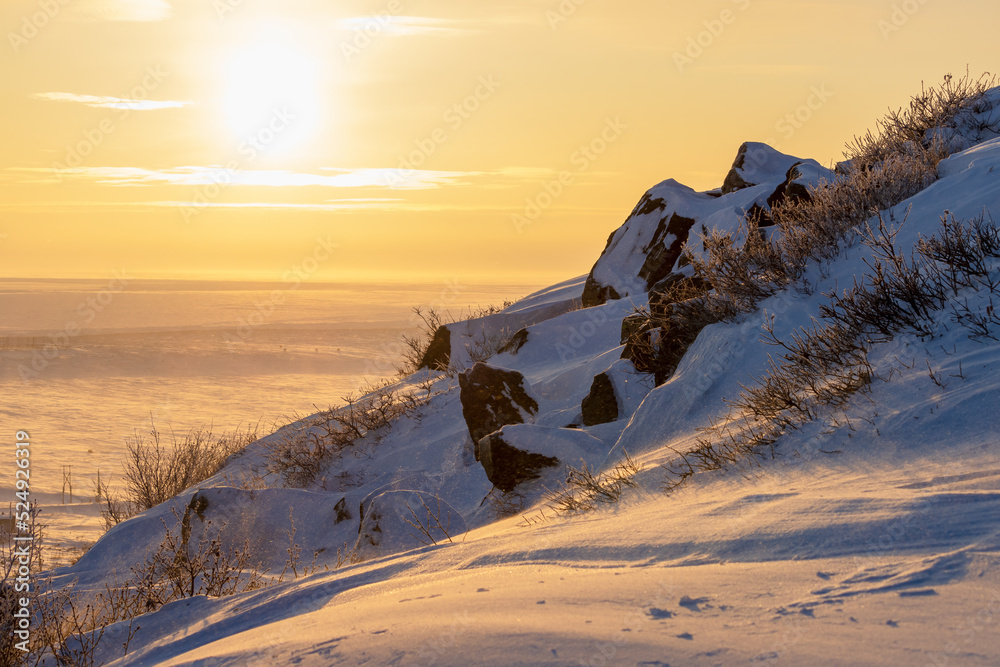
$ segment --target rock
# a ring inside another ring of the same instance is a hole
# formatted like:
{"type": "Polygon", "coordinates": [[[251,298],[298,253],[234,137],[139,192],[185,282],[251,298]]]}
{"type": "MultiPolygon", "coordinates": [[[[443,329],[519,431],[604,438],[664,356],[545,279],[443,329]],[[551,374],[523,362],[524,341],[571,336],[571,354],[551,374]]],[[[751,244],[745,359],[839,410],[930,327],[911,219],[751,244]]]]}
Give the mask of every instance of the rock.
{"type": "Polygon", "coordinates": [[[747,142],[742,145],[722,188],[706,192],[698,192],[673,180],[664,181],[646,192],[622,226],[611,234],[601,255],[593,266],[585,282],[582,297],[583,307],[593,307],[611,300],[646,294],[659,282],[675,273],[692,274],[681,251],[687,243],[692,254],[701,255],[705,252],[697,231],[711,229],[736,231],[745,215],[753,216],[762,228],[772,224],[768,199],[769,193],[777,199],[808,197],[808,187],[833,174],[812,160],[805,160],[782,153],[762,143],[747,142]]]}
{"type": "Polygon", "coordinates": [[[351,512],[347,509],[346,496],[335,504],[334,509],[336,516],[334,523],[339,524],[352,518],[351,512]]]}
{"type": "Polygon", "coordinates": [[[581,403],[583,426],[592,426],[611,422],[617,420],[619,413],[619,407],[614,385],[607,373],[601,373],[594,377],[590,391],[581,403]]]}
{"type": "Polygon", "coordinates": [[[487,476],[497,489],[508,493],[519,485],[539,478],[549,469],[557,469],[564,464],[578,466],[603,460],[609,448],[592,436],[578,429],[544,427],[531,424],[508,425],[480,440],[480,461],[487,476]]]}
{"type": "Polygon", "coordinates": [[[501,431],[483,437],[479,444],[479,457],[487,476],[494,486],[504,492],[511,492],[519,483],[539,478],[541,469],[558,465],[559,459],[519,449],[505,442],[501,431]]]}
{"type": "Polygon", "coordinates": [[[793,156],[787,155],[765,144],[756,142],[746,142],[741,145],[731,168],[725,179],[722,189],[722,195],[782,178],[799,159],[793,156]]]}
{"type": "Polygon", "coordinates": [[[625,317],[622,322],[621,343],[624,347],[621,354],[621,358],[632,362],[638,372],[651,373],[655,371],[654,332],[657,328],[646,315],[636,314],[625,317]]]}
{"type": "Polygon", "coordinates": [[[767,199],[769,209],[784,201],[810,201],[812,197],[809,190],[824,181],[829,181],[835,179],[835,173],[823,167],[814,160],[803,160],[795,163],[787,172],[784,180],[767,199]]]}
{"type": "MultiPolygon", "coordinates": [[[[688,318],[671,317],[668,315],[662,322],[655,344],[654,381],[656,386],[660,386],[669,380],[672,376],[684,355],[697,338],[700,333],[708,323],[707,321],[692,321],[688,318]]],[[[675,308],[675,304],[670,306],[671,311],[675,308]]]]}
{"type": "Polygon", "coordinates": [[[447,326],[440,326],[435,332],[433,337],[419,364],[418,369],[442,370],[447,370],[450,364],[451,352],[451,333],[447,326]]]}
{"type": "Polygon", "coordinates": [[[515,333],[508,342],[501,347],[498,351],[500,353],[509,353],[515,356],[519,351],[528,341],[529,334],[526,328],[522,328],[515,333]]]}
{"type": "Polygon", "coordinates": [[[384,492],[371,500],[366,506],[359,533],[351,558],[356,562],[426,546],[449,542],[467,532],[467,524],[459,513],[440,497],[419,491],[399,490],[384,492]]]}
{"type": "Polygon", "coordinates": [[[651,316],[655,318],[665,317],[667,308],[673,303],[702,295],[711,290],[711,285],[705,280],[699,277],[686,275],[679,273],[672,273],[651,287],[649,291],[649,303],[651,316]]]}
{"type": "Polygon", "coordinates": [[[653,373],[656,386],[660,386],[671,377],[684,354],[708,322],[700,322],[674,316],[676,304],[697,303],[694,299],[681,302],[675,302],[657,306],[657,316],[652,319],[642,315],[635,315],[624,318],[622,326],[622,340],[623,348],[621,358],[632,362],[639,373],[653,373]]]}
{"type": "Polygon", "coordinates": [[[582,299],[584,307],[591,307],[631,295],[645,294],[649,288],[672,272],[681,256],[681,250],[698,218],[700,212],[718,204],[719,199],[704,193],[700,193],[671,179],[652,188],[645,194],[623,225],[610,236],[604,250],[592,269],[585,284],[582,299]]]}
{"type": "Polygon", "coordinates": [[[538,403],[531,394],[529,386],[521,373],[493,367],[481,362],[459,375],[460,397],[464,417],[472,439],[476,446],[476,460],[481,460],[478,444],[482,438],[506,425],[523,423],[538,412],[538,403]]]}

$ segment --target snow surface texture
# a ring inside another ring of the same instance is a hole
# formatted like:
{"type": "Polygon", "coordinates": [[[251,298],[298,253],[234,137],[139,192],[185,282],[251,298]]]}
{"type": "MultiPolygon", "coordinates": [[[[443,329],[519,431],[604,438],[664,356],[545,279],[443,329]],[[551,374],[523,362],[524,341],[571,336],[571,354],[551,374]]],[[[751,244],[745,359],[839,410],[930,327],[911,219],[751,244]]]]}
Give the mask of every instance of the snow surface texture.
{"type": "MultiPolygon", "coordinates": [[[[730,228],[751,204],[763,202],[784,181],[788,166],[779,159],[774,166],[741,172],[743,180],[772,179],[716,197],[666,180],[644,198],[667,202],[653,213],[635,212],[616,234],[592,275],[623,296],[583,310],[563,308],[585,288],[582,277],[539,293],[479,325],[505,327],[511,313],[533,313],[523,346],[490,358],[489,365],[522,373],[539,405],[532,422],[502,429],[507,440],[560,460],[560,465],[517,487],[512,516],[499,504],[473,449],[454,376],[423,371],[400,384],[413,392],[423,378],[436,378],[436,395],[415,413],[356,444],[358,455],[338,458],[312,489],[227,489],[243,470],[262,469],[265,441],[256,444],[219,475],[171,502],[182,510],[196,492],[206,500],[196,521],[213,523],[232,544],[250,538],[265,567],[276,574],[285,563],[291,512],[306,562],[316,556],[317,574],[228,598],[179,600],[143,617],[128,656],[120,656],[125,626],[111,626],[103,639],[101,658],[113,665],[472,665],[698,665],[762,663],[806,665],[1000,665],[1000,346],[995,340],[973,340],[943,312],[933,340],[904,335],[874,347],[869,358],[886,379],[874,382],[871,393],[779,440],[776,459],[748,469],[700,474],[670,497],[662,496],[663,466],[696,442],[701,429],[726,412],[724,400],[765,371],[771,348],[759,339],[766,313],[775,316],[775,334],[783,338],[815,317],[827,291],[842,289],[865,270],[871,251],[857,243],[832,262],[811,268],[809,294],[788,289],[740,322],[710,325],[697,337],[672,377],[659,387],[620,358],[621,319],[646,302],[645,288],[614,283],[610,271],[638,277],[642,258],[633,256],[666,216],[675,214],[730,228]],[[582,515],[556,516],[541,503],[545,486],[559,482],[566,465],[609,468],[627,452],[644,466],[636,490],[619,503],[582,515]],[[581,429],[581,405],[595,375],[607,371],[618,394],[619,419],[581,429]],[[354,552],[338,570],[338,548],[354,552]]],[[[975,145],[941,163],[938,181],[891,211],[903,249],[936,232],[945,210],[961,220],[1000,208],[1000,138],[975,145]]],[[[57,571],[56,577],[92,591],[126,571],[160,540],[170,502],[116,527],[73,567],[57,571]]],[[[970,291],[970,304],[989,297],[970,291]]]]}

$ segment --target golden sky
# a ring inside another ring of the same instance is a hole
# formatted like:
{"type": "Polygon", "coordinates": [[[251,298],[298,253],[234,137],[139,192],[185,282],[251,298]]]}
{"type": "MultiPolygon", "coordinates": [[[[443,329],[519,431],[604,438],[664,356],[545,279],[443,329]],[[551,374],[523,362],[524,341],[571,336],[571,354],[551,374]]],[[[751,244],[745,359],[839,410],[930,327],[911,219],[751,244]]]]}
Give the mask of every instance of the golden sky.
{"type": "Polygon", "coordinates": [[[890,106],[902,106],[924,81],[936,84],[945,73],[996,71],[1000,10],[995,0],[815,1],[767,0],[509,0],[502,2],[414,0],[4,0],[0,8],[0,99],[0,276],[107,276],[123,268],[135,276],[278,279],[309,257],[320,257],[310,280],[441,280],[541,283],[585,273],[644,190],[669,177],[703,190],[720,185],[742,141],[755,139],[828,165],[840,158],[844,142],[867,129],[890,106]]]}

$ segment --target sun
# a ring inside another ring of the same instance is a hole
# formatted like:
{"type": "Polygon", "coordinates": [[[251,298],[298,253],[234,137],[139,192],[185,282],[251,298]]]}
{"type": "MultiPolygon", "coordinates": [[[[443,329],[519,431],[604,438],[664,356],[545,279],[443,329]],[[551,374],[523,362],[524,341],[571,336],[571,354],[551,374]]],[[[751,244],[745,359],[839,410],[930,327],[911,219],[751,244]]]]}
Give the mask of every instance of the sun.
{"type": "Polygon", "coordinates": [[[254,45],[235,54],[230,61],[226,72],[224,110],[227,125],[240,142],[250,142],[266,153],[283,153],[300,146],[313,136],[318,125],[320,101],[316,62],[291,44],[274,42],[254,45]]]}

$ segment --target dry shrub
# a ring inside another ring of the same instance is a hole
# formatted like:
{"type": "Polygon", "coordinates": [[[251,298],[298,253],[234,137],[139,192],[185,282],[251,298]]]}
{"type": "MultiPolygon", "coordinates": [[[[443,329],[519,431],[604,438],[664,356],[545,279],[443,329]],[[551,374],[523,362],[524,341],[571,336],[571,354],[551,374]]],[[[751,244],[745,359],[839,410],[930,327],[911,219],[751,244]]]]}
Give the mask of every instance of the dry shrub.
{"type": "Polygon", "coordinates": [[[230,458],[258,439],[259,423],[214,436],[211,428],[194,429],[180,439],[171,431],[169,445],[164,436],[152,423],[148,436],[138,432],[131,438],[126,438],[126,452],[123,464],[125,489],[120,493],[111,489],[109,484],[104,482],[98,493],[103,502],[102,515],[108,528],[169,499],[220,471],[230,458]]]}
{"type": "Polygon", "coordinates": [[[976,307],[958,298],[964,290],[994,293],[1000,288],[1000,277],[994,265],[1000,257],[1000,228],[984,214],[964,224],[945,216],[938,233],[929,239],[921,239],[908,258],[895,244],[896,233],[879,213],[876,226],[866,226],[863,238],[875,257],[867,262],[870,272],[841,293],[828,294],[829,301],[820,307],[820,319],[810,327],[793,333],[789,341],[778,340],[769,326],[765,340],[783,350],[779,361],[770,358],[768,372],[743,387],[739,397],[731,401],[729,417],[705,429],[693,450],[678,454],[676,462],[668,467],[664,490],[670,492],[696,473],[750,463],[775,454],[774,445],[782,435],[820,417],[823,412],[843,406],[854,394],[866,391],[876,374],[867,357],[872,345],[905,332],[928,338],[935,334],[939,314],[950,309],[953,321],[965,327],[972,337],[991,337],[1000,320],[990,298],[988,305],[976,307]]]}
{"type": "MultiPolygon", "coordinates": [[[[304,488],[316,482],[328,465],[348,451],[357,456],[363,456],[370,453],[358,444],[370,434],[379,434],[401,417],[413,414],[433,396],[429,384],[425,395],[401,392],[390,380],[363,387],[364,396],[351,394],[343,398],[345,405],[320,411],[300,428],[269,444],[266,453],[268,472],[280,474],[287,486],[304,488]]],[[[367,445],[374,447],[381,438],[377,437],[367,445]]]]}
{"type": "Polygon", "coordinates": [[[597,474],[585,465],[580,468],[569,467],[566,482],[547,494],[546,499],[549,507],[558,514],[585,512],[595,510],[599,504],[613,504],[618,502],[627,488],[636,488],[635,476],[641,472],[643,467],[631,458],[627,452],[623,452],[623,459],[609,471],[597,474]]]}
{"type": "Polygon", "coordinates": [[[869,131],[846,145],[845,156],[853,162],[856,169],[863,169],[899,155],[908,154],[922,154],[933,167],[943,157],[940,142],[947,130],[965,130],[978,137],[989,131],[996,132],[1000,127],[997,120],[988,115],[992,110],[984,94],[998,84],[996,78],[986,73],[974,80],[967,71],[965,75],[956,79],[950,74],[945,76],[941,85],[928,88],[923,85],[920,94],[913,96],[907,108],[889,111],[876,125],[875,132],[869,131]]]}

